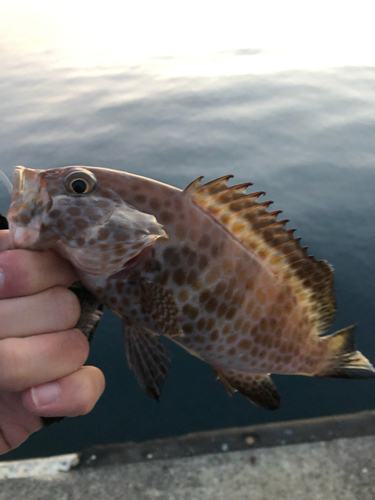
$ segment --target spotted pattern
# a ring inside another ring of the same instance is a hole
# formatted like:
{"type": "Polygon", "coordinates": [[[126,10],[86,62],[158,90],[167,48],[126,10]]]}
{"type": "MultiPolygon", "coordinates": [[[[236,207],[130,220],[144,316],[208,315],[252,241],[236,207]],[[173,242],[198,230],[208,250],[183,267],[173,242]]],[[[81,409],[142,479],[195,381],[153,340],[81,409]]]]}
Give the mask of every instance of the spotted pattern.
{"type": "Polygon", "coordinates": [[[82,282],[107,306],[121,316],[126,324],[140,325],[149,332],[179,335],[173,339],[185,348],[213,366],[226,387],[236,388],[260,405],[263,396],[273,399],[275,406],[277,398],[266,374],[320,373],[329,361],[328,343],[319,337],[320,329],[331,321],[334,308],[331,274],[327,266],[314,261],[276,218],[277,214],[266,211],[271,202],[257,203],[261,192],[246,195],[247,184],[227,188],[228,176],[203,186],[198,179],[183,192],[152,180],[125,173],[84,167],[96,177],[97,186],[90,196],[66,196],[62,188],[65,175],[77,167],[41,172],[27,171],[24,176],[29,186],[28,200],[24,199],[15,186],[10,214],[13,224],[28,225],[31,219],[30,200],[43,211],[39,243],[50,242],[57,236],[70,251],[64,253],[76,266],[82,282]],[[123,269],[122,274],[108,277],[109,270],[123,269]],[[151,244],[153,249],[145,256],[142,251],[151,244]],[[133,261],[131,257],[144,255],[133,261]]]}

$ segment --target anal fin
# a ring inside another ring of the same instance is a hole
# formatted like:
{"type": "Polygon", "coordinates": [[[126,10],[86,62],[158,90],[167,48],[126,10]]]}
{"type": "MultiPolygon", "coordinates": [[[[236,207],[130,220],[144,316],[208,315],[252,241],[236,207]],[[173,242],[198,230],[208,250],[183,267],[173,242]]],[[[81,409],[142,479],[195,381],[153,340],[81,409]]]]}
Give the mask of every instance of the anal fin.
{"type": "Polygon", "coordinates": [[[123,319],[122,331],[129,368],[133,371],[141,388],[151,397],[158,400],[161,394],[170,364],[170,354],[168,350],[161,341],[160,336],[150,332],[139,324],[130,322],[125,319],[123,319]]]}
{"type": "Polygon", "coordinates": [[[249,399],[252,403],[261,408],[267,410],[275,410],[280,408],[281,404],[281,399],[276,387],[269,375],[265,374],[250,374],[242,372],[237,372],[225,373],[215,367],[214,370],[215,374],[229,394],[233,395],[234,389],[249,399]]]}

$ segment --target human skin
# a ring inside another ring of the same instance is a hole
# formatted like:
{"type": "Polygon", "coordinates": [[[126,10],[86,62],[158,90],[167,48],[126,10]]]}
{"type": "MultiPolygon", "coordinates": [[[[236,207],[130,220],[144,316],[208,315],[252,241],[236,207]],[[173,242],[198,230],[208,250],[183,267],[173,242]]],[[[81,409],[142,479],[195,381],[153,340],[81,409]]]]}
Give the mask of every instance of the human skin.
{"type": "Polygon", "coordinates": [[[42,252],[32,252],[24,250],[10,250],[9,233],[4,230],[0,232],[0,454],[4,454],[20,445],[33,433],[42,428],[41,417],[67,416],[71,417],[86,414],[91,411],[104,390],[105,384],[104,375],[97,367],[83,366],[89,353],[89,346],[86,338],[79,330],[74,328],[80,314],[79,299],[67,288],[77,279],[70,264],[52,251],[42,252]]]}

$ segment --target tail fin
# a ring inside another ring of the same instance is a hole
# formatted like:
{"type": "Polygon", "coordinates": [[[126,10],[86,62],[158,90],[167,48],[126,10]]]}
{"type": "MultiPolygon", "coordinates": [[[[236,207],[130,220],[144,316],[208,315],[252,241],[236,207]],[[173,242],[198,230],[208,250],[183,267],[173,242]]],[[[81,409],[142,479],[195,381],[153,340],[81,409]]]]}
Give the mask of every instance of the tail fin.
{"type": "Polygon", "coordinates": [[[314,376],[321,377],[344,378],[375,378],[375,370],[371,363],[358,351],[355,350],[354,343],[354,334],[356,327],[354,325],[338,331],[328,336],[322,338],[329,346],[330,353],[328,362],[325,368],[314,376]]]}

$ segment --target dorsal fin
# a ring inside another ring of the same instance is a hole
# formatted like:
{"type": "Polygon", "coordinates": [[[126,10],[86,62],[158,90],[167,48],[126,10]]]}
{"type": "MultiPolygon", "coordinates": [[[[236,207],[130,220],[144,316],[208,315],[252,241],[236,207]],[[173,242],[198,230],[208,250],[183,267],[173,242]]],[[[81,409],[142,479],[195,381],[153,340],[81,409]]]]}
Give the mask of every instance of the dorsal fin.
{"type": "Polygon", "coordinates": [[[262,191],[246,195],[246,189],[251,183],[242,184],[229,187],[228,180],[233,176],[229,175],[205,184],[201,183],[202,176],[192,183],[184,190],[195,203],[221,224],[247,249],[260,257],[280,279],[287,279],[299,301],[306,310],[311,323],[315,325],[319,333],[326,332],[331,325],[336,311],[336,305],[333,284],[333,275],[330,265],[324,261],[316,261],[313,256],[307,256],[307,247],[301,247],[299,238],[293,238],[294,229],[284,229],[288,219],[278,221],[277,217],[281,211],[270,212],[268,208],[272,201],[259,203],[258,198],[266,193],[262,191]]]}

